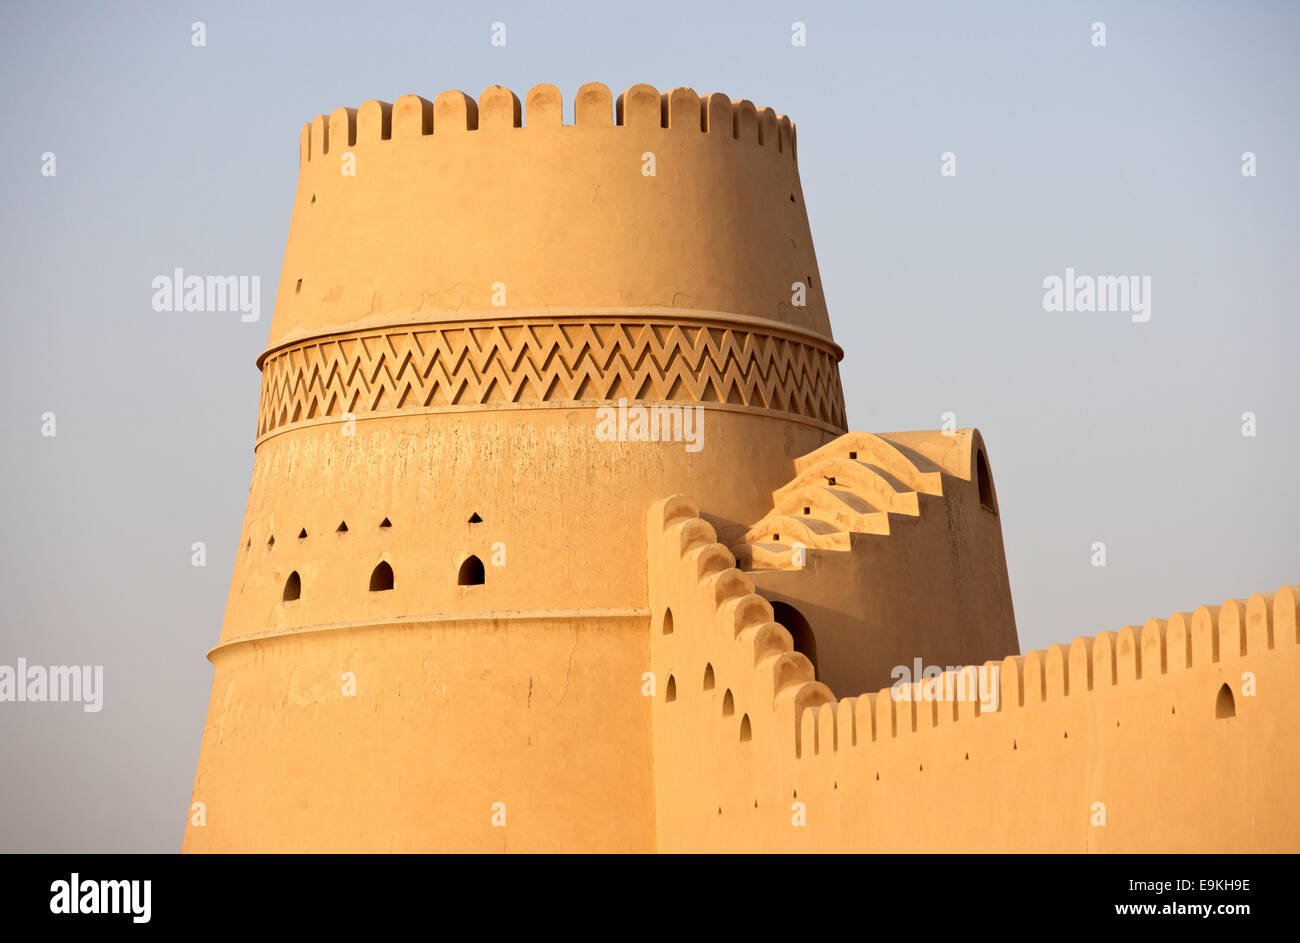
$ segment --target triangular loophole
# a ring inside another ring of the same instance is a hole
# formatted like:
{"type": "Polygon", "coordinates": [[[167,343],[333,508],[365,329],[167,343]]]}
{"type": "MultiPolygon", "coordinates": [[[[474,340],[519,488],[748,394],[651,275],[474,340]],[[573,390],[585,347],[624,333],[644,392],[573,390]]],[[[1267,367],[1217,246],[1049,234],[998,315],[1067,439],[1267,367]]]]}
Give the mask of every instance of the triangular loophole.
{"type": "Polygon", "coordinates": [[[474,512],[468,519],[468,523],[474,524],[482,522],[482,519],[478,513],[474,512]]]}

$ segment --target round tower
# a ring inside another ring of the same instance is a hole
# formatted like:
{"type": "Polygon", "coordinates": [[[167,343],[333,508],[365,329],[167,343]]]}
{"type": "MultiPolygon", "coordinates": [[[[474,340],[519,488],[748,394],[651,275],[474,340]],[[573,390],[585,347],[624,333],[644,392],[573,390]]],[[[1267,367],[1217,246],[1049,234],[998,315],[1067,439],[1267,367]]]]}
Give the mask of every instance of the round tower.
{"type": "Polygon", "coordinates": [[[751,102],[636,84],[615,100],[602,84],[579,89],[568,125],[556,87],[536,85],[522,103],[508,88],[491,87],[476,101],[460,92],[338,109],[302,128],[299,181],[267,349],[258,360],[263,375],[252,483],[220,641],[209,654],[216,673],[193,797],[204,813],[187,827],[185,850],[652,850],[655,841],[650,718],[645,519],[650,504],[678,491],[698,496],[722,536],[760,518],[799,457],[846,431],[837,362],[801,190],[792,122],[751,102]]]}

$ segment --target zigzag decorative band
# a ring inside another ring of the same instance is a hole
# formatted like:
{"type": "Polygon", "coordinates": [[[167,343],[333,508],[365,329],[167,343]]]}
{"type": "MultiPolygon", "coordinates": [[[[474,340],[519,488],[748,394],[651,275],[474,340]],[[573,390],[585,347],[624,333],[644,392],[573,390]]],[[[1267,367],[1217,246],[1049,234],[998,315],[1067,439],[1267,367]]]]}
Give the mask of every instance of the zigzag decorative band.
{"type": "Polygon", "coordinates": [[[490,324],[423,324],[358,331],[305,341],[274,351],[264,358],[258,438],[293,424],[330,417],[444,407],[606,401],[620,398],[726,404],[793,414],[845,430],[845,412],[837,365],[838,349],[812,338],[717,323],[694,325],[669,321],[584,318],[574,321],[549,319],[490,324]]]}

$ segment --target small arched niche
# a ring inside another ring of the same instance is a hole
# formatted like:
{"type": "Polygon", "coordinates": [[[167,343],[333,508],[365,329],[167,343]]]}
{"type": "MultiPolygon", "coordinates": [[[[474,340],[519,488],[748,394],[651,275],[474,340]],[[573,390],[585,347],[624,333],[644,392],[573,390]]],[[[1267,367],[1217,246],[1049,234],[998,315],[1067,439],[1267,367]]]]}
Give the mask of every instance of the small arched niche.
{"type": "Polygon", "coordinates": [[[382,560],[374,569],[371,574],[369,588],[371,592],[394,590],[394,573],[390,564],[382,560]]]}
{"type": "Polygon", "coordinates": [[[1235,717],[1235,700],[1229,685],[1225,683],[1219,688],[1215,703],[1215,715],[1216,719],[1226,719],[1235,717]]]}
{"type": "Polygon", "coordinates": [[[743,714],[740,726],[739,738],[741,743],[751,741],[752,737],[751,724],[748,714],[743,714]]]}
{"type": "Polygon", "coordinates": [[[673,616],[671,608],[666,608],[664,614],[661,625],[663,635],[671,635],[674,631],[673,616]]]}
{"type": "Polygon", "coordinates": [[[814,677],[818,676],[818,666],[816,640],[809,622],[799,610],[792,605],[780,601],[772,603],[774,620],[786,628],[792,638],[794,650],[808,658],[814,668],[814,677]]]}
{"type": "Polygon", "coordinates": [[[485,583],[485,569],[483,563],[477,556],[471,555],[460,566],[457,579],[458,585],[481,585],[485,583]]]}
{"type": "Polygon", "coordinates": [[[725,692],[722,708],[722,712],[723,716],[730,716],[734,714],[734,699],[731,690],[727,689],[725,692]]]}
{"type": "Polygon", "coordinates": [[[715,676],[713,666],[709,663],[707,663],[703,679],[703,690],[708,691],[713,690],[715,686],[715,676]]]}
{"type": "Polygon", "coordinates": [[[292,571],[285,583],[282,595],[282,601],[288,602],[298,600],[301,594],[301,580],[298,571],[292,571]]]}
{"type": "Polygon", "coordinates": [[[668,676],[665,692],[665,702],[671,702],[675,701],[677,696],[675,678],[671,675],[668,676]]]}
{"type": "Polygon", "coordinates": [[[996,514],[997,510],[995,502],[990,471],[985,452],[981,448],[976,455],[976,476],[980,502],[982,507],[996,514]]]}

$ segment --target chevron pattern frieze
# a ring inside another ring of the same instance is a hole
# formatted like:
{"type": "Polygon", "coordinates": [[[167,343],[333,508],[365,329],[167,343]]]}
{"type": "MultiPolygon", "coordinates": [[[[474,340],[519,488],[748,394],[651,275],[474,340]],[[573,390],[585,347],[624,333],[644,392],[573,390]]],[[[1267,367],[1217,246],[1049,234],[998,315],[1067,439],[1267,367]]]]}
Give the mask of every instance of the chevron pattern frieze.
{"type": "Polygon", "coordinates": [[[441,326],[424,325],[336,335],[280,349],[264,361],[258,432],[259,437],[293,423],[332,417],[435,407],[476,407],[484,405],[629,400],[665,400],[696,404],[722,403],[794,414],[844,430],[845,414],[835,350],[783,336],[724,326],[657,323],[547,321],[543,323],[441,326]]]}

